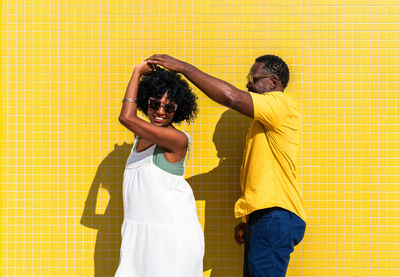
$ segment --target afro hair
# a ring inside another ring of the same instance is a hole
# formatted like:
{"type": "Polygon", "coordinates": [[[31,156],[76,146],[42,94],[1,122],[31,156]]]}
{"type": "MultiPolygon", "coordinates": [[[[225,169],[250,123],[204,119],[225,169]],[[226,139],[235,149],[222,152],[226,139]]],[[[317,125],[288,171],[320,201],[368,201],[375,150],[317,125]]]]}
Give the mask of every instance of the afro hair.
{"type": "Polygon", "coordinates": [[[161,68],[158,68],[157,70],[148,75],[144,75],[139,82],[137,103],[139,111],[140,109],[147,117],[148,105],[148,100],[150,97],[158,99],[161,99],[167,91],[167,99],[171,102],[175,102],[178,106],[171,123],[178,123],[185,121],[189,123],[193,121],[197,114],[197,104],[196,102],[197,98],[188,84],[186,80],[182,79],[181,75],[161,68]]]}

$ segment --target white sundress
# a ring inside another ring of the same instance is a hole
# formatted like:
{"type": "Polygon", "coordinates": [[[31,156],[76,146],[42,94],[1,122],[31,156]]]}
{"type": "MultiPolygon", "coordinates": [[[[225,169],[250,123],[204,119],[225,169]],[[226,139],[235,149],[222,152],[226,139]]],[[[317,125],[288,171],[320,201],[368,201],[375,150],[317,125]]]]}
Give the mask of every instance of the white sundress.
{"type": "Polygon", "coordinates": [[[160,168],[153,163],[153,156],[156,144],[143,151],[135,152],[138,139],[136,139],[125,168],[123,186],[124,221],[121,230],[122,238],[120,254],[120,262],[115,276],[120,277],[126,276],[135,277],[201,277],[203,271],[204,237],[198,217],[192,189],[183,176],[174,175],[160,168]]]}

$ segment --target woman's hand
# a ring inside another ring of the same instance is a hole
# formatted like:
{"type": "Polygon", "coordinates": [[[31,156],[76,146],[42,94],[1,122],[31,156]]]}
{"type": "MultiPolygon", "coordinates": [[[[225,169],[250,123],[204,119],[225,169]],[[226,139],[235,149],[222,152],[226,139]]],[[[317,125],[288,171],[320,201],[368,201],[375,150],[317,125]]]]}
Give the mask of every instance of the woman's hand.
{"type": "Polygon", "coordinates": [[[149,62],[146,61],[142,63],[135,66],[134,73],[138,73],[140,75],[145,75],[149,74],[154,71],[155,71],[156,68],[154,64],[149,63],[149,62]]]}
{"type": "Polygon", "coordinates": [[[147,61],[153,65],[159,65],[169,70],[174,71],[172,72],[182,73],[183,69],[186,63],[173,57],[169,56],[165,54],[155,54],[145,60],[147,61]]]}

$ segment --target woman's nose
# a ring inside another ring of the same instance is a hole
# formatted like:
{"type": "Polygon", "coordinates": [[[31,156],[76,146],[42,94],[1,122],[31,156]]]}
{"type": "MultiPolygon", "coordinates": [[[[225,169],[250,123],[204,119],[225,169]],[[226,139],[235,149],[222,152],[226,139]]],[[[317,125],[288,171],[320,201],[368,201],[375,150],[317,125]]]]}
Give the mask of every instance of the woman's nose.
{"type": "Polygon", "coordinates": [[[156,110],[157,113],[161,113],[164,114],[165,112],[164,106],[163,105],[159,105],[161,106],[156,110]]]}

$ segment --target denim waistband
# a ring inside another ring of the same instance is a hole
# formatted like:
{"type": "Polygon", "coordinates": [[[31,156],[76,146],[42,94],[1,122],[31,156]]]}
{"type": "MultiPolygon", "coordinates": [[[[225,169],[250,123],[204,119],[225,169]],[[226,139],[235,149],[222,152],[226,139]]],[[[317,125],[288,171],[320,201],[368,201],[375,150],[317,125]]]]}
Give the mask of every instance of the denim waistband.
{"type": "Polygon", "coordinates": [[[256,221],[265,215],[271,212],[272,211],[279,210],[283,211],[287,211],[288,210],[278,207],[272,207],[268,208],[257,210],[253,212],[249,215],[249,222],[254,222],[256,221]]]}

